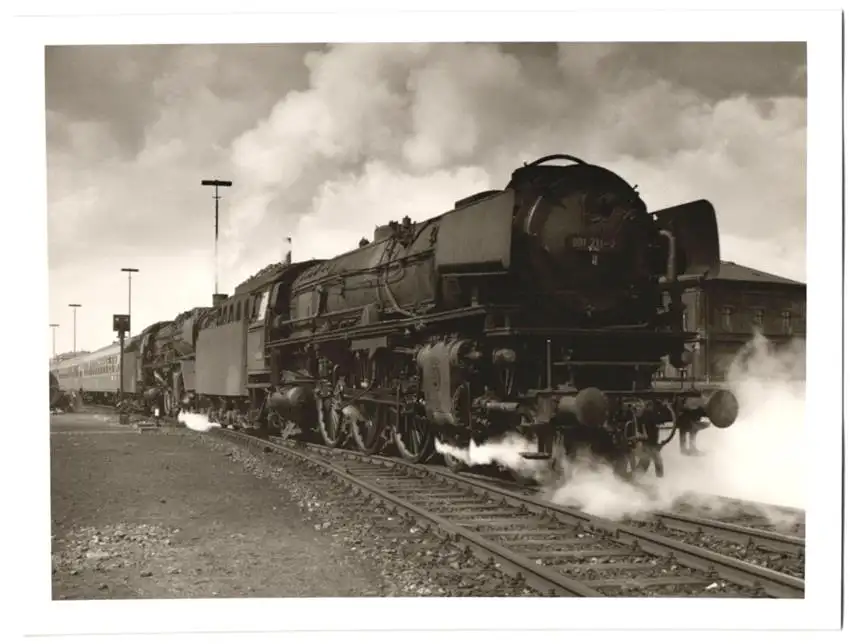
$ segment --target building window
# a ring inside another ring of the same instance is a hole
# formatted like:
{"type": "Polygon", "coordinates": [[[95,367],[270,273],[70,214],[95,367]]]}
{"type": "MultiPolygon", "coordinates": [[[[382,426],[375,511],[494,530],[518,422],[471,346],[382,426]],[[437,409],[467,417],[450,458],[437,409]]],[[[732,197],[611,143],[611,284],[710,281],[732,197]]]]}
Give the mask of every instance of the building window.
{"type": "Polygon", "coordinates": [[[728,332],[732,332],[732,307],[726,306],[722,308],[721,326],[723,330],[728,332]]]}
{"type": "Polygon", "coordinates": [[[764,322],[764,309],[755,309],[754,313],[753,322],[754,326],[760,329],[763,328],[764,322]]]}
{"type": "Polygon", "coordinates": [[[688,330],[688,312],[686,309],[682,314],[682,326],[683,330],[688,330]]]}
{"type": "Polygon", "coordinates": [[[792,316],[790,311],[785,311],[782,313],[783,333],[790,335],[793,333],[792,316]]]}

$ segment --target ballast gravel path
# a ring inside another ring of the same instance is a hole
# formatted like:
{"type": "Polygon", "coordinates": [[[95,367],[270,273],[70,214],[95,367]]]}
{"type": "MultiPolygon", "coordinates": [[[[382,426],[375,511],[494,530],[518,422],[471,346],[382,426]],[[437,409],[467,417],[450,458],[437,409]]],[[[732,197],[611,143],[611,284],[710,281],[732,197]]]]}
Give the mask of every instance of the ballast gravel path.
{"type": "Polygon", "coordinates": [[[372,561],[381,570],[387,589],[382,596],[447,596],[456,597],[541,596],[538,592],[526,586],[524,582],[501,573],[499,564],[486,565],[453,543],[448,542],[412,523],[408,523],[385,507],[378,506],[374,501],[354,494],[333,475],[316,472],[304,465],[267,452],[260,452],[211,435],[201,434],[205,443],[213,450],[224,453],[260,478],[268,480],[284,490],[304,510],[305,520],[318,532],[325,532],[340,540],[353,552],[372,561]]]}
{"type": "Polygon", "coordinates": [[[349,596],[524,596],[536,594],[520,583],[464,554],[459,548],[400,520],[372,502],[354,496],[335,481],[290,463],[280,463],[209,435],[171,427],[143,433],[119,425],[111,415],[69,414],[51,418],[51,447],[54,599],[117,598],[349,596]]]}
{"type": "Polygon", "coordinates": [[[327,534],[320,533],[304,523],[296,503],[247,472],[223,454],[206,448],[200,437],[178,430],[140,433],[91,415],[68,414],[51,419],[51,443],[53,554],[53,599],[114,598],[355,596],[380,594],[385,586],[379,570],[327,534]]]}

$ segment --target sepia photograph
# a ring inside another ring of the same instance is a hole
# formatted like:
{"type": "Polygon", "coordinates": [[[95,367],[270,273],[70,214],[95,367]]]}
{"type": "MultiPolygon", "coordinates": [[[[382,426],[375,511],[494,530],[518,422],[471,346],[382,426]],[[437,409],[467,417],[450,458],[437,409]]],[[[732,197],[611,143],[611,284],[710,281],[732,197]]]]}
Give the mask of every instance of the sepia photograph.
{"type": "MultiPolygon", "coordinates": [[[[242,600],[239,617],[278,611],[270,601],[316,599],[314,621],[332,600],[404,598],[437,602],[386,628],[460,628],[464,602],[450,619],[438,607],[457,599],[525,600],[523,610],[548,614],[547,629],[571,629],[591,604],[605,614],[630,605],[642,616],[617,628],[744,628],[812,627],[838,621],[838,576],[814,569],[840,556],[840,370],[826,337],[840,329],[840,156],[811,147],[817,87],[840,85],[840,76],[815,77],[825,58],[789,17],[771,34],[652,37],[575,36],[577,13],[570,31],[518,32],[515,38],[385,35],[268,40],[271,28],[218,40],[227,16],[190,38],[118,39],[99,21],[93,38],[41,39],[43,192],[34,196],[46,292],[45,319],[26,355],[36,383],[49,364],[49,404],[40,393],[31,406],[45,425],[32,448],[44,452],[44,509],[38,511],[40,562],[28,575],[56,612],[48,633],[192,631],[158,622],[139,600],[242,600]],[[653,622],[670,599],[691,601],[698,621],[653,622]],[[814,210],[812,175],[838,162],[835,182],[814,190],[826,200],[814,210]],[[738,612],[724,625],[698,600],[710,598],[738,612]],[[82,620],[97,608],[114,617],[85,627],[82,620]],[[829,601],[829,617],[808,612],[816,601],[829,601]],[[832,283],[818,282],[830,254],[832,283]],[[809,284],[818,308],[808,317],[809,284]],[[122,626],[114,610],[134,612],[122,626]]],[[[333,628],[370,628],[394,603],[376,603],[351,624],[338,612],[333,628]]],[[[296,628],[291,617],[243,628],[274,631],[296,628]]],[[[214,614],[225,609],[189,601],[173,604],[214,614]]],[[[506,628],[498,607],[480,628],[506,628]]],[[[832,119],[840,95],[819,101],[832,119]]],[[[514,614],[514,628],[544,626],[514,614]]],[[[602,617],[580,628],[611,628],[602,617]]],[[[588,33],[605,33],[598,15],[588,33]]],[[[834,119],[821,139],[838,136],[834,119]]]]}

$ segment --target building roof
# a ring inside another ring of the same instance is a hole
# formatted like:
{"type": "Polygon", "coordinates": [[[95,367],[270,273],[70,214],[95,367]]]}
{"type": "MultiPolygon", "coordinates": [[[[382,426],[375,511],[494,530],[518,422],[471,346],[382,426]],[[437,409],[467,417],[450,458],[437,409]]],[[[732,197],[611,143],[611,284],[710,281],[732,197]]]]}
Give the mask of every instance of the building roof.
{"type": "Polygon", "coordinates": [[[712,280],[732,281],[781,284],[785,285],[806,286],[805,283],[786,278],[728,261],[721,261],[719,272],[712,280]]]}

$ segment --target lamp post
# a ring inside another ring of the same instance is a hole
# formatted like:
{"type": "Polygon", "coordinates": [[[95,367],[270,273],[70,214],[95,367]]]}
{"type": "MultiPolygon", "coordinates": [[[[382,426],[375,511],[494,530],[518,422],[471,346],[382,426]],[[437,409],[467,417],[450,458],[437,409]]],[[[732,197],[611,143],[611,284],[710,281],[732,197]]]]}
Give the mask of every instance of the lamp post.
{"type": "Polygon", "coordinates": [[[128,312],[126,318],[126,322],[122,320],[114,320],[114,330],[118,331],[119,337],[119,406],[124,400],[124,336],[130,334],[131,320],[132,296],[132,274],[140,271],[136,268],[125,267],[120,270],[128,274],[128,312]]]}
{"type": "Polygon", "coordinates": [[[132,273],[138,273],[140,269],[134,268],[122,268],[121,271],[127,273],[128,277],[128,316],[130,316],[130,320],[128,324],[127,333],[130,334],[131,314],[132,292],[132,273]]]}
{"type": "Polygon", "coordinates": [[[67,305],[73,309],[73,353],[76,354],[76,317],[77,309],[81,307],[81,304],[72,304],[67,305]]]}
{"type": "Polygon", "coordinates": [[[61,325],[54,323],[49,324],[49,326],[52,330],[52,353],[55,361],[56,355],[56,330],[61,325]]]}
{"type": "Polygon", "coordinates": [[[233,181],[214,179],[202,180],[201,186],[214,186],[215,216],[215,255],[214,260],[215,264],[214,268],[215,276],[214,304],[219,291],[218,284],[218,255],[219,219],[219,201],[221,198],[219,194],[219,187],[231,187],[233,181]]]}

